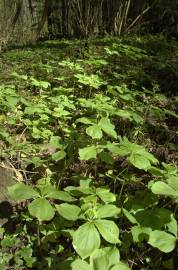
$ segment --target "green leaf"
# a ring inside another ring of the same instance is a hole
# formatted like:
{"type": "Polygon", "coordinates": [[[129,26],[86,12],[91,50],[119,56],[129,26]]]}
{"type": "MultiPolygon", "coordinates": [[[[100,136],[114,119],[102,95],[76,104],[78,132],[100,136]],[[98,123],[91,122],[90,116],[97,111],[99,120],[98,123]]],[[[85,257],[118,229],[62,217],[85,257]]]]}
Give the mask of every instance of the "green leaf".
{"type": "Polygon", "coordinates": [[[48,192],[50,193],[46,193],[46,197],[51,198],[49,199],[54,199],[63,201],[68,202],[72,202],[76,200],[68,193],[64,191],[61,191],[55,190],[53,191],[48,192]]]}
{"type": "Polygon", "coordinates": [[[127,210],[123,208],[123,210],[122,208],[123,213],[129,221],[133,224],[137,224],[138,223],[134,216],[128,211],[127,210]]]}
{"type": "Polygon", "coordinates": [[[137,226],[133,226],[131,229],[131,231],[134,243],[135,242],[141,242],[149,237],[150,232],[151,234],[152,229],[150,228],[137,226]]]}
{"type": "Polygon", "coordinates": [[[62,145],[61,142],[61,138],[58,136],[52,136],[50,139],[49,145],[53,148],[56,149],[61,149],[62,145]]]}
{"type": "Polygon", "coordinates": [[[171,213],[168,209],[162,208],[157,208],[153,209],[145,209],[141,211],[137,211],[135,214],[135,217],[140,225],[143,227],[147,227],[152,229],[153,230],[161,230],[161,228],[164,228],[167,223],[170,222],[171,218],[171,213]]]}
{"type": "Polygon", "coordinates": [[[108,256],[109,262],[108,268],[110,269],[111,266],[116,264],[119,263],[120,259],[120,254],[118,249],[114,246],[115,247],[106,247],[102,249],[105,251],[107,258],[108,256]]]}
{"type": "Polygon", "coordinates": [[[105,117],[105,119],[103,116],[99,122],[99,124],[98,124],[105,133],[110,136],[116,139],[117,138],[117,134],[115,130],[115,126],[110,122],[110,119],[105,117]]]}
{"type": "Polygon", "coordinates": [[[7,96],[6,99],[9,107],[13,109],[14,109],[19,101],[19,97],[13,96],[7,96]]]}
{"type": "Polygon", "coordinates": [[[119,229],[116,224],[112,221],[102,219],[104,220],[97,220],[94,222],[97,228],[102,236],[106,241],[110,243],[115,244],[120,242],[119,239],[119,229]]]}
{"type": "Polygon", "coordinates": [[[97,153],[97,151],[96,146],[92,145],[93,146],[82,148],[83,149],[79,149],[79,152],[80,160],[85,160],[96,159],[97,153]]]}
{"type": "Polygon", "coordinates": [[[1,248],[4,248],[13,247],[15,243],[15,238],[12,236],[5,236],[1,241],[1,248]]]}
{"type": "Polygon", "coordinates": [[[132,153],[130,157],[128,157],[128,161],[136,167],[136,168],[147,171],[147,170],[151,168],[151,164],[149,160],[142,155],[138,154],[132,153]]]}
{"type": "Polygon", "coordinates": [[[175,219],[173,214],[171,214],[171,218],[170,222],[166,224],[167,229],[168,227],[168,232],[172,233],[176,238],[177,236],[178,228],[176,219],[175,219]]]}
{"type": "Polygon", "coordinates": [[[82,258],[86,258],[91,255],[94,251],[100,247],[100,237],[98,232],[93,223],[89,222],[86,223],[78,228],[75,232],[73,236],[73,247],[82,258]]]}
{"type": "Polygon", "coordinates": [[[119,263],[111,268],[111,270],[131,270],[125,263],[121,262],[119,262],[119,263]]]}
{"type": "Polygon", "coordinates": [[[106,247],[95,251],[91,256],[90,259],[92,265],[93,257],[94,259],[98,257],[99,257],[99,261],[98,259],[97,261],[100,267],[101,264],[102,263],[104,263],[103,260],[103,256],[105,257],[105,266],[107,262],[107,267],[101,267],[97,269],[101,270],[99,269],[105,269],[109,270],[111,267],[112,266],[118,263],[119,263],[120,259],[120,255],[119,250],[115,247],[106,247]],[[100,262],[101,260],[101,263],[100,262]]]}
{"type": "Polygon", "coordinates": [[[159,162],[158,161],[152,154],[148,152],[141,146],[134,144],[132,144],[129,142],[130,147],[132,148],[133,145],[133,148],[131,152],[129,158],[128,156],[128,161],[133,164],[136,168],[141,169],[146,171],[150,169],[152,167],[151,164],[155,164],[159,162]]]}
{"type": "Polygon", "coordinates": [[[23,183],[18,183],[10,187],[8,187],[8,192],[11,197],[15,200],[19,201],[26,200],[39,197],[40,196],[38,192],[31,187],[27,185],[26,185],[23,183]]]}
{"type": "Polygon", "coordinates": [[[86,133],[90,136],[93,138],[91,139],[101,139],[103,134],[102,135],[102,131],[101,128],[97,125],[93,125],[91,126],[86,129],[86,133]]]}
{"type": "Polygon", "coordinates": [[[48,221],[52,219],[54,217],[55,213],[54,209],[48,201],[44,198],[37,198],[28,205],[28,209],[30,213],[33,217],[35,217],[40,221],[48,221]]]}
{"type": "Polygon", "coordinates": [[[71,265],[72,266],[72,270],[92,270],[92,269],[88,263],[80,259],[76,259],[71,265]]]}
{"type": "Polygon", "coordinates": [[[111,193],[109,190],[102,188],[97,188],[96,191],[96,193],[101,200],[106,203],[111,203],[115,201],[116,201],[116,197],[115,194],[111,193]]]}
{"type": "Polygon", "coordinates": [[[164,175],[164,171],[160,169],[153,166],[149,169],[149,172],[154,176],[163,176],[164,175]]]}
{"type": "Polygon", "coordinates": [[[89,124],[90,125],[91,123],[91,125],[95,123],[97,121],[94,119],[87,118],[85,117],[80,117],[82,118],[78,118],[76,121],[76,123],[80,122],[78,123],[89,124]]]}
{"type": "Polygon", "coordinates": [[[32,77],[30,78],[31,80],[31,85],[42,88],[47,89],[51,84],[49,82],[43,81],[39,81],[32,77]]]}
{"type": "Polygon", "coordinates": [[[99,249],[95,251],[94,252],[91,256],[90,259],[90,264],[92,265],[92,269],[96,270],[107,269],[108,269],[109,263],[109,259],[106,253],[103,249],[99,249]]]}
{"type": "Polygon", "coordinates": [[[107,149],[112,153],[115,155],[119,155],[124,156],[128,155],[130,153],[130,149],[127,148],[129,147],[123,146],[118,145],[120,144],[111,143],[113,144],[109,143],[107,145],[107,149]]]}
{"type": "Polygon", "coordinates": [[[68,220],[72,220],[74,221],[78,219],[79,217],[79,213],[80,215],[81,210],[78,206],[74,205],[66,204],[68,203],[62,203],[64,204],[56,205],[56,208],[59,214],[64,218],[68,220]]]}
{"type": "Polygon", "coordinates": [[[114,205],[110,205],[109,204],[102,206],[98,209],[96,214],[99,219],[116,216],[117,215],[121,212],[120,208],[118,208],[114,205]]]}
{"type": "Polygon", "coordinates": [[[178,197],[178,191],[176,191],[167,184],[163,182],[159,181],[158,181],[152,185],[151,189],[154,194],[169,196],[171,196],[178,197]]]}
{"type": "Polygon", "coordinates": [[[144,156],[144,157],[150,161],[150,163],[155,165],[159,163],[159,161],[155,158],[153,154],[149,153],[146,149],[142,149],[144,150],[139,151],[139,154],[144,156]]]}
{"type": "Polygon", "coordinates": [[[114,162],[114,160],[110,153],[102,151],[99,156],[101,160],[102,161],[106,163],[107,164],[113,164],[114,162]]]}
{"type": "Polygon", "coordinates": [[[112,152],[113,154],[118,155],[124,156],[128,156],[127,160],[136,167],[140,169],[146,170],[146,171],[151,168],[151,164],[157,164],[158,162],[158,160],[150,153],[145,150],[143,146],[133,143],[129,142],[129,140],[128,139],[124,137],[121,141],[119,145],[119,146],[116,144],[107,144],[107,146],[108,150],[112,152]]]}
{"type": "Polygon", "coordinates": [[[64,159],[66,156],[66,152],[64,150],[60,150],[62,151],[59,151],[53,154],[52,156],[52,160],[57,162],[58,161],[64,159]]]}
{"type": "Polygon", "coordinates": [[[167,233],[163,231],[155,230],[150,233],[150,235],[148,243],[152,246],[159,249],[159,250],[163,252],[168,253],[174,250],[176,243],[176,237],[172,236],[172,235],[167,233]]]}
{"type": "Polygon", "coordinates": [[[171,188],[172,188],[178,192],[178,176],[169,176],[167,180],[168,183],[171,188]]]}

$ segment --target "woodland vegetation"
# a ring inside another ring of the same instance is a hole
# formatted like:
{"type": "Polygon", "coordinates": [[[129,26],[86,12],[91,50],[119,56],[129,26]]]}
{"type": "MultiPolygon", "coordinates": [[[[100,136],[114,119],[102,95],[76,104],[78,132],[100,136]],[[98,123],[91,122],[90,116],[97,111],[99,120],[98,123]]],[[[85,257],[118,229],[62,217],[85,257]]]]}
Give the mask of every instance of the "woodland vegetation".
{"type": "Polygon", "coordinates": [[[51,0],[0,0],[0,197],[0,270],[34,270],[174,270],[178,270],[178,95],[178,1],[174,0],[51,0]]]}

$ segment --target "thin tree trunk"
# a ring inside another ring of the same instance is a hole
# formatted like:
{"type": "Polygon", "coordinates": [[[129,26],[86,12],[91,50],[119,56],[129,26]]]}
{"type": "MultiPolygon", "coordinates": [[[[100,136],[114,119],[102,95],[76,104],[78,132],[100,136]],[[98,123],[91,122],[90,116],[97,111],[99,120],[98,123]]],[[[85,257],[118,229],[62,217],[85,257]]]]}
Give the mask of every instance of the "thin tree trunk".
{"type": "Polygon", "coordinates": [[[23,4],[23,0],[18,0],[16,4],[16,9],[15,14],[12,20],[12,28],[14,28],[21,14],[23,4]]]}
{"type": "Polygon", "coordinates": [[[45,0],[43,12],[41,19],[38,24],[36,31],[36,38],[37,38],[39,37],[42,30],[47,19],[48,11],[50,3],[50,0],[45,0]]]}

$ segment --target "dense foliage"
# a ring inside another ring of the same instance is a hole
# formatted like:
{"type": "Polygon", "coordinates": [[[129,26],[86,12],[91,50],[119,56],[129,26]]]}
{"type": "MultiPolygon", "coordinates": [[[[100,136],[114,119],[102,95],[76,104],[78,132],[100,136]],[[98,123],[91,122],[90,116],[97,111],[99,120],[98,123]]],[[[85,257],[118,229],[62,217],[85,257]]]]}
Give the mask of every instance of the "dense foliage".
{"type": "Polygon", "coordinates": [[[134,37],[121,39],[115,38],[92,40],[87,45],[80,41],[48,41],[36,47],[23,49],[15,49],[0,55],[0,136],[1,158],[2,164],[10,164],[16,175],[17,184],[8,188],[9,195],[16,201],[13,214],[9,220],[0,230],[1,239],[0,262],[0,269],[34,269],[111,270],[148,269],[153,270],[174,269],[177,265],[177,221],[178,173],[176,165],[178,160],[177,151],[177,136],[176,123],[178,116],[177,106],[178,98],[176,94],[178,77],[177,48],[176,42],[168,42],[161,37],[148,36],[147,38],[134,37]]]}

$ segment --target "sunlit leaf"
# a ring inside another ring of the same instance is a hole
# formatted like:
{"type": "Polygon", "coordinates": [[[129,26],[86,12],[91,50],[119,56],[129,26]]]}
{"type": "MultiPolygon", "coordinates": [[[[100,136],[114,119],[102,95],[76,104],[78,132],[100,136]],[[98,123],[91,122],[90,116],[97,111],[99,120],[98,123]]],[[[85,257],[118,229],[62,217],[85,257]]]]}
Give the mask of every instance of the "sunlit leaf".
{"type": "Polygon", "coordinates": [[[93,145],[94,146],[87,147],[80,149],[79,150],[79,155],[81,160],[85,160],[96,159],[97,153],[96,147],[93,145]]]}
{"type": "Polygon", "coordinates": [[[159,249],[159,250],[163,252],[168,253],[174,250],[176,243],[176,237],[175,237],[172,235],[163,231],[160,231],[156,230],[152,232],[151,231],[148,243],[152,246],[159,249]]]}
{"type": "Polygon", "coordinates": [[[15,200],[20,201],[29,199],[36,198],[40,196],[39,193],[30,186],[26,185],[23,183],[18,183],[10,187],[8,187],[8,192],[11,197],[15,200]]]}
{"type": "Polygon", "coordinates": [[[72,220],[74,221],[78,219],[79,217],[79,213],[80,215],[81,210],[78,206],[65,203],[58,205],[56,205],[56,208],[59,214],[64,218],[68,220],[72,220]]]}
{"type": "Polygon", "coordinates": [[[54,217],[55,213],[54,209],[48,201],[44,198],[37,198],[28,205],[28,209],[30,213],[33,217],[35,217],[40,221],[48,221],[52,219],[54,217]]]}
{"type": "Polygon", "coordinates": [[[96,220],[95,223],[96,226],[102,236],[106,241],[110,243],[115,244],[120,242],[119,239],[119,229],[116,224],[112,221],[102,219],[104,220],[96,220]]]}
{"type": "Polygon", "coordinates": [[[100,238],[99,234],[97,230],[92,222],[88,222],[78,228],[75,232],[73,236],[73,245],[78,254],[83,258],[85,258],[91,255],[94,251],[95,250],[99,248],[100,244],[100,238]]]}

